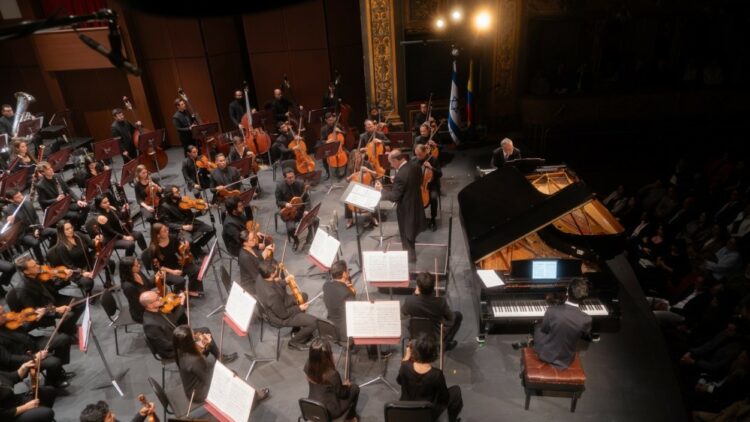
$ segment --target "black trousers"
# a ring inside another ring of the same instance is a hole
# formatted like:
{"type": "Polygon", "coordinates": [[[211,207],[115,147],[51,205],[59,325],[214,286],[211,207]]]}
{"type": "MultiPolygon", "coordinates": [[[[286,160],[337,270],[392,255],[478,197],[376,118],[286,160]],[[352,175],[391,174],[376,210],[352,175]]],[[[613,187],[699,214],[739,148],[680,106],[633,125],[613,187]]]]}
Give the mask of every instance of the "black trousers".
{"type": "Polygon", "coordinates": [[[435,220],[438,212],[438,199],[441,193],[437,190],[429,190],[429,200],[430,216],[432,220],[435,220]]]}
{"type": "MultiPolygon", "coordinates": [[[[11,422],[50,422],[54,420],[54,412],[52,409],[56,395],[56,391],[53,387],[45,386],[39,386],[39,394],[40,406],[23,413],[13,418],[11,422]]],[[[24,404],[34,398],[34,392],[30,391],[25,393],[15,395],[10,405],[16,407],[24,404]]]]}
{"type": "Polygon", "coordinates": [[[459,311],[453,311],[454,317],[453,321],[451,325],[446,324],[444,327],[445,331],[444,336],[444,341],[447,343],[453,341],[461,325],[463,318],[463,314],[459,311]]]}
{"type": "Polygon", "coordinates": [[[185,266],[182,271],[182,276],[177,276],[167,273],[166,280],[167,285],[172,286],[175,291],[183,291],[185,286],[186,281],[185,277],[187,276],[188,288],[192,291],[203,291],[203,286],[197,279],[200,269],[199,265],[194,262],[185,266]]]}
{"type": "Polygon", "coordinates": [[[456,422],[463,407],[462,394],[459,386],[452,386],[448,388],[448,403],[437,403],[434,409],[433,416],[434,420],[437,420],[442,413],[447,408],[448,412],[449,422],[456,422]]]}
{"type": "Polygon", "coordinates": [[[134,240],[127,240],[120,238],[115,241],[114,248],[120,250],[124,250],[127,256],[131,256],[134,255],[136,243],[141,251],[145,250],[148,246],[145,240],[143,233],[137,231],[133,231],[132,234],[134,240]]]}
{"type": "MultiPolygon", "coordinates": [[[[295,234],[299,220],[290,220],[285,222],[286,229],[289,238],[296,241],[300,241],[295,235],[295,234]]],[[[318,217],[315,217],[308,229],[307,237],[306,239],[309,244],[312,240],[314,235],[319,225],[320,221],[318,217]]]]}
{"type": "Polygon", "coordinates": [[[415,248],[416,242],[416,236],[412,236],[406,232],[405,228],[404,228],[399,225],[399,232],[401,240],[402,246],[408,253],[408,257],[410,262],[416,262],[416,252],[415,248]]]}

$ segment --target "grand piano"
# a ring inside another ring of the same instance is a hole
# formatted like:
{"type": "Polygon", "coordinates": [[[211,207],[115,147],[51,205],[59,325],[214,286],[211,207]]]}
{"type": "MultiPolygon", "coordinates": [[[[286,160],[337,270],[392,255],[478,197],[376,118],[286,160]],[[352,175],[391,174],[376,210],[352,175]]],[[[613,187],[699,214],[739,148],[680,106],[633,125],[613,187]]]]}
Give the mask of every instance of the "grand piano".
{"type": "Polygon", "coordinates": [[[563,166],[536,167],[525,174],[513,167],[499,168],[465,187],[458,195],[459,208],[470,260],[474,270],[495,270],[505,282],[504,286],[487,287],[475,271],[472,280],[475,304],[478,311],[479,337],[483,338],[495,324],[512,331],[519,329],[528,330],[529,326],[541,320],[548,306],[564,293],[571,280],[584,277],[592,285],[591,294],[582,309],[594,318],[594,330],[603,331],[617,330],[619,321],[618,284],[603,262],[620,253],[624,245],[624,229],[573,171],[563,166]],[[539,259],[554,259],[563,263],[561,272],[553,279],[538,280],[530,278],[527,262],[539,259]]]}

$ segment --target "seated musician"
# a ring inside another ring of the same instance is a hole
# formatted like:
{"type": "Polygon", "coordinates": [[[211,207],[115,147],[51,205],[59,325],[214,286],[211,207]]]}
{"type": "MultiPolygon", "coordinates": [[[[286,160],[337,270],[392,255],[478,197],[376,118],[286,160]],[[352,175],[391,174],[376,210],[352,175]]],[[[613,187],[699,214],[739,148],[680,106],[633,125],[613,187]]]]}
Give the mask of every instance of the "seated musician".
{"type": "Polygon", "coordinates": [[[106,196],[97,196],[94,200],[94,210],[98,215],[87,223],[87,232],[94,234],[102,233],[105,244],[115,239],[114,245],[115,249],[125,250],[127,256],[133,256],[136,243],[142,251],[146,249],[147,245],[143,233],[139,231],[129,231],[125,222],[122,220],[118,210],[111,204],[110,199],[106,196]]]}
{"type": "Polygon", "coordinates": [[[200,198],[203,190],[209,188],[210,184],[210,180],[206,169],[198,168],[196,164],[199,154],[198,147],[191,145],[187,147],[186,157],[183,161],[182,166],[182,174],[186,185],[195,198],[200,198]]]}
{"type": "Polygon", "coordinates": [[[438,159],[431,155],[429,148],[425,145],[416,145],[414,149],[416,159],[423,168],[423,176],[424,178],[425,169],[430,169],[432,173],[432,180],[428,183],[427,188],[429,195],[430,219],[428,224],[432,231],[437,231],[436,219],[438,208],[438,200],[440,196],[440,180],[442,173],[438,159]]]}
{"type": "Polygon", "coordinates": [[[140,296],[143,292],[154,290],[155,285],[152,277],[148,277],[142,270],[142,266],[140,260],[132,256],[126,256],[121,259],[119,264],[120,284],[123,292],[128,302],[130,314],[134,322],[143,323],[143,317],[144,309],[139,300],[140,296]]]}
{"type": "MultiPolygon", "coordinates": [[[[169,313],[164,313],[160,310],[164,303],[162,298],[156,291],[146,291],[140,295],[139,300],[144,309],[143,320],[143,327],[144,333],[148,340],[160,357],[170,359],[175,358],[176,353],[172,339],[172,333],[177,326],[187,322],[184,306],[180,305],[169,313]]],[[[210,353],[218,360],[220,351],[212,338],[209,328],[198,328],[193,331],[207,334],[203,355],[210,353]]],[[[229,363],[237,359],[237,353],[221,354],[222,362],[229,363]]]]}
{"type": "Polygon", "coordinates": [[[332,355],[330,343],[321,338],[317,338],[312,341],[307,362],[304,367],[304,371],[307,376],[309,391],[308,397],[323,404],[332,418],[339,418],[346,414],[345,420],[349,422],[357,422],[358,418],[356,409],[360,391],[359,386],[347,380],[342,381],[341,376],[337,370],[332,355]]]}
{"type": "MultiPolygon", "coordinates": [[[[366,156],[360,150],[354,149],[350,153],[348,163],[347,176],[346,181],[348,182],[353,180],[357,182],[369,185],[373,185],[375,178],[375,174],[371,173],[373,169],[372,164],[366,161],[366,156]]],[[[349,229],[354,225],[353,216],[353,206],[344,204],[344,214],[346,221],[346,228],[349,229]]],[[[358,210],[360,216],[367,214],[370,221],[370,227],[379,225],[377,213],[370,213],[362,210],[358,210]]]]}
{"type": "MultiPolygon", "coordinates": [[[[286,208],[302,207],[306,210],[310,210],[310,196],[306,191],[304,183],[296,180],[294,171],[290,168],[283,169],[284,179],[277,184],[275,193],[276,203],[280,210],[286,208]],[[290,203],[291,199],[295,197],[301,197],[303,204],[299,205],[294,205],[290,203]]],[[[298,223],[307,211],[297,213],[295,217],[285,221],[286,228],[288,237],[293,241],[293,250],[296,251],[299,247],[299,240],[295,233],[298,223]]],[[[319,219],[316,217],[310,226],[307,233],[306,244],[310,244],[317,229],[319,224],[319,219]]]]}
{"type": "Polygon", "coordinates": [[[247,219],[244,212],[245,206],[238,196],[226,198],[225,203],[226,216],[223,223],[222,238],[226,248],[230,255],[235,257],[239,254],[242,242],[239,237],[240,233],[245,230],[247,219]]]}
{"type": "Polygon", "coordinates": [[[42,228],[38,215],[31,201],[18,190],[14,188],[6,190],[5,197],[9,200],[9,204],[4,207],[3,211],[7,217],[7,223],[12,224],[16,221],[20,221],[24,226],[24,231],[19,236],[18,240],[20,244],[32,250],[37,259],[43,260],[44,256],[40,246],[40,242],[54,237],[56,232],[51,228],[42,228]],[[18,209],[19,205],[22,208],[18,209]]]}
{"type": "MultiPolygon", "coordinates": [[[[336,113],[327,112],[324,117],[325,123],[321,128],[320,138],[316,145],[316,149],[320,147],[323,144],[325,144],[330,134],[335,131],[339,131],[343,132],[340,126],[336,124],[337,118],[336,113]]],[[[326,158],[322,160],[322,165],[326,173],[326,177],[330,179],[330,169],[326,158]]]]}
{"type": "Polygon", "coordinates": [[[21,382],[29,376],[30,369],[36,365],[34,359],[28,359],[18,370],[12,371],[0,370],[0,420],[11,422],[51,422],[55,420],[52,408],[57,394],[54,388],[49,386],[38,386],[39,399],[34,399],[34,391],[30,390],[19,394],[15,393],[15,385],[21,382]]]}
{"type": "Polygon", "coordinates": [[[432,362],[438,358],[439,348],[434,336],[423,333],[415,340],[407,344],[405,354],[396,380],[401,386],[401,401],[427,401],[433,404],[433,421],[437,421],[444,410],[448,409],[448,418],[450,422],[456,422],[463,405],[461,390],[459,386],[447,387],[445,376],[441,370],[432,366],[432,362]]]}
{"type": "Polygon", "coordinates": [[[367,119],[364,123],[365,132],[360,135],[359,144],[359,148],[366,148],[372,142],[383,144],[385,147],[385,151],[390,151],[390,141],[382,131],[378,130],[378,126],[373,120],[367,119]]]}
{"type": "Polygon", "coordinates": [[[90,156],[86,155],[84,158],[84,169],[75,172],[74,176],[76,183],[83,191],[86,187],[86,181],[93,177],[94,177],[111,168],[100,161],[97,161],[90,156]]]}
{"type": "MultiPolygon", "coordinates": [[[[110,410],[109,405],[104,401],[101,400],[96,403],[87,405],[81,412],[79,418],[79,422],[117,422],[116,416],[114,412],[110,410]]],[[[153,415],[156,409],[153,402],[148,402],[147,404],[142,406],[130,422],[146,422],[149,415],[153,415]]]]}
{"type": "Polygon", "coordinates": [[[259,236],[256,231],[250,231],[244,230],[237,236],[242,242],[242,246],[239,251],[238,262],[240,269],[240,279],[239,283],[242,288],[253,295],[256,295],[255,286],[259,277],[259,266],[261,262],[272,259],[274,248],[273,243],[260,243],[259,236]]]}
{"type": "Polygon", "coordinates": [[[134,188],[136,200],[140,206],[141,217],[146,221],[152,222],[156,220],[157,204],[164,189],[150,177],[150,173],[145,165],[139,164],[136,168],[135,172],[136,178],[134,182],[134,188]]]}
{"type": "MultiPolygon", "coordinates": [[[[238,134],[232,135],[232,146],[228,155],[227,160],[229,163],[237,161],[244,158],[251,158],[256,155],[248,148],[244,138],[238,134]]],[[[251,186],[256,188],[256,194],[260,194],[260,189],[258,181],[258,177],[256,173],[253,173],[253,176],[249,178],[251,186]]],[[[253,172],[252,167],[250,172],[253,172]]]]}
{"type": "MultiPolygon", "coordinates": [[[[103,242],[103,237],[99,234],[93,241],[89,236],[76,232],[72,224],[68,221],[64,219],[57,223],[57,242],[55,246],[49,249],[47,259],[50,266],[64,266],[72,270],[78,270],[79,272],[71,276],[70,281],[78,285],[85,295],[90,295],[94,286],[93,274],[92,272],[96,257],[94,241],[103,242]]],[[[112,281],[111,274],[106,272],[107,285],[111,285],[112,281]]]]}
{"type": "Polygon", "coordinates": [[[190,251],[188,242],[179,240],[176,235],[171,235],[167,226],[161,223],[154,223],[151,227],[151,242],[143,257],[144,262],[158,265],[160,270],[166,274],[166,284],[178,290],[185,290],[185,276],[188,278],[187,286],[191,297],[203,297],[203,284],[198,282],[199,266],[193,261],[185,263],[185,258],[190,251]],[[180,248],[185,249],[182,254],[180,248]]]}
{"type": "Polygon", "coordinates": [[[423,144],[427,144],[430,139],[431,135],[431,129],[429,124],[423,124],[418,127],[419,135],[414,138],[414,144],[416,145],[423,144]]]}
{"type": "MultiPolygon", "coordinates": [[[[194,404],[200,405],[205,402],[210,388],[215,361],[210,361],[205,357],[206,342],[212,339],[209,335],[196,335],[188,325],[180,325],[173,329],[172,337],[173,347],[175,354],[175,360],[178,367],[183,388],[186,398],[194,404]]],[[[253,400],[253,408],[260,402],[270,397],[270,389],[264,388],[255,390],[255,396],[253,400]]]]}
{"type": "Polygon", "coordinates": [[[279,326],[286,327],[294,327],[295,334],[288,344],[288,348],[303,351],[310,349],[306,344],[311,339],[317,324],[317,318],[306,313],[309,305],[306,293],[301,293],[304,303],[298,304],[293,295],[287,292],[286,287],[293,278],[290,273],[284,280],[280,278],[278,264],[270,259],[260,263],[259,268],[261,278],[257,280],[256,285],[257,300],[261,303],[270,321],[279,326]]]}
{"type": "Polygon", "coordinates": [[[414,116],[412,131],[421,133],[421,126],[427,121],[428,107],[427,103],[420,103],[419,110],[414,116]]]}
{"type": "MultiPolygon", "coordinates": [[[[587,281],[582,279],[577,279],[568,284],[567,297],[564,303],[551,306],[546,311],[541,325],[537,325],[534,330],[533,347],[540,360],[559,368],[567,368],[574,360],[579,339],[591,340],[592,317],[580,310],[580,303],[589,295],[589,287],[587,281]]],[[[514,348],[525,345],[513,344],[514,348]]]]}
{"type": "MultiPolygon", "coordinates": [[[[70,297],[57,294],[46,286],[52,282],[43,282],[38,278],[42,272],[40,265],[28,255],[23,255],[15,260],[16,267],[21,276],[21,280],[15,289],[18,301],[17,305],[19,309],[12,309],[16,311],[25,308],[48,308],[48,313],[37,322],[35,326],[47,327],[55,325],[55,317],[63,315],[67,311],[68,315],[60,323],[59,331],[66,334],[71,338],[77,335],[77,320],[83,312],[83,306],[68,307],[71,301],[70,297]]],[[[68,278],[72,275],[72,271],[65,269],[65,273],[68,278]]]]}
{"type": "Polygon", "coordinates": [[[20,140],[15,140],[12,145],[12,149],[9,162],[12,162],[16,159],[18,159],[17,167],[29,167],[37,163],[36,159],[30,154],[28,144],[26,141],[20,140]]]}
{"type": "Polygon", "coordinates": [[[520,149],[514,147],[513,142],[510,138],[504,138],[501,142],[501,146],[493,151],[491,165],[497,168],[504,166],[507,161],[516,160],[522,158],[520,149]]]}
{"type": "Polygon", "coordinates": [[[407,297],[401,309],[403,314],[410,317],[427,318],[435,322],[436,328],[436,335],[439,331],[438,327],[441,322],[444,324],[444,335],[445,349],[448,350],[454,349],[458,342],[454,338],[460,327],[463,317],[460,311],[452,311],[445,297],[439,297],[435,295],[435,276],[428,273],[422,272],[417,275],[416,280],[417,286],[413,295],[407,297]]]}
{"type": "Polygon", "coordinates": [[[351,277],[347,268],[346,262],[342,260],[338,260],[331,265],[329,272],[331,276],[331,280],[323,284],[323,298],[327,311],[327,319],[335,325],[338,335],[338,341],[342,342],[346,342],[347,338],[346,323],[346,301],[354,300],[356,296],[356,292],[353,286],[351,277]]]}
{"type": "Polygon", "coordinates": [[[114,119],[113,123],[111,125],[111,136],[119,139],[120,148],[124,163],[136,158],[138,157],[138,152],[132,138],[134,132],[141,127],[141,121],[138,121],[134,124],[130,122],[125,118],[124,111],[120,108],[116,108],[112,110],[112,115],[114,119]]]}
{"type": "MultiPolygon", "coordinates": [[[[70,363],[71,338],[63,333],[58,333],[50,340],[50,336],[32,336],[28,332],[32,325],[28,323],[24,323],[14,330],[5,326],[8,321],[4,308],[0,305],[0,370],[16,370],[30,358],[29,353],[33,353],[35,358],[41,358],[41,368],[45,373],[45,384],[57,388],[66,388],[71,384],[67,381],[77,375],[73,372],[66,372],[63,366],[70,363]],[[44,350],[48,342],[49,346],[48,350],[44,350]]],[[[40,316],[46,313],[46,309],[42,308],[36,310],[40,316]]]]}
{"type": "Polygon", "coordinates": [[[180,190],[177,186],[172,185],[161,202],[159,214],[163,224],[167,225],[171,233],[177,234],[178,238],[189,242],[191,250],[196,257],[203,255],[201,248],[209,242],[216,234],[216,230],[208,224],[202,221],[197,219],[197,212],[189,209],[185,210],[180,208],[181,194],[180,190]]]}
{"type": "Polygon", "coordinates": [[[64,217],[73,221],[76,227],[81,227],[85,221],[88,203],[77,196],[63,180],[61,176],[55,174],[54,170],[50,164],[44,161],[37,164],[37,171],[41,176],[36,185],[37,198],[40,206],[43,211],[52,204],[61,199],[66,195],[70,196],[72,200],[68,211],[64,217]]]}
{"type": "Polygon", "coordinates": [[[278,161],[282,163],[282,168],[286,165],[284,161],[296,159],[293,151],[288,147],[290,142],[294,139],[288,122],[280,122],[278,125],[278,130],[279,134],[272,144],[271,147],[271,157],[274,162],[278,161]]]}
{"type": "Polygon", "coordinates": [[[218,153],[215,158],[217,166],[218,167],[211,172],[211,190],[214,195],[214,203],[218,198],[218,201],[224,201],[227,191],[236,190],[241,190],[242,184],[240,183],[241,177],[239,170],[232,166],[228,166],[225,154],[218,153]]]}
{"type": "Polygon", "coordinates": [[[382,131],[385,133],[390,129],[385,117],[383,117],[380,107],[376,106],[370,107],[368,118],[374,122],[377,127],[377,130],[382,131]]]}

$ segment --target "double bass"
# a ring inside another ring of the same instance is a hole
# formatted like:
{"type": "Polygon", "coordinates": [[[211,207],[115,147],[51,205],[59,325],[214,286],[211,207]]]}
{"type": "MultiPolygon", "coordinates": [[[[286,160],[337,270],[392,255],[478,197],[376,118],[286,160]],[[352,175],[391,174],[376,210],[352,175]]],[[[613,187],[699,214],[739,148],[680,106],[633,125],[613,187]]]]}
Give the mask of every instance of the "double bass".
{"type": "Polygon", "coordinates": [[[245,101],[246,112],[241,121],[241,126],[244,130],[243,132],[245,141],[247,146],[256,156],[260,154],[265,154],[270,150],[271,142],[270,136],[261,128],[253,128],[252,111],[250,107],[248,95],[249,91],[246,81],[243,89],[245,101]]]}
{"type": "Polygon", "coordinates": [[[345,141],[344,133],[340,130],[338,125],[341,117],[341,113],[339,113],[331,131],[328,135],[326,143],[338,142],[339,146],[336,154],[331,156],[327,157],[327,162],[330,168],[339,168],[347,165],[348,161],[347,153],[343,148],[345,141]]]}

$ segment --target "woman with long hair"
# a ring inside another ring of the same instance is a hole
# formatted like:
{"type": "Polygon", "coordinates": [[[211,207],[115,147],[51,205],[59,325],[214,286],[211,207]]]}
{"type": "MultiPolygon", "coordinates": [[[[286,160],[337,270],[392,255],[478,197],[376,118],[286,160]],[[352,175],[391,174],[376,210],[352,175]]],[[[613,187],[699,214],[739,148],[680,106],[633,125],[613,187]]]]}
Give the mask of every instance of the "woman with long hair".
{"type": "Polygon", "coordinates": [[[129,304],[129,309],[132,319],[139,323],[143,323],[143,318],[144,308],[140,303],[139,298],[141,293],[154,289],[155,286],[153,280],[145,275],[142,271],[142,266],[140,260],[133,256],[126,256],[121,259],[119,264],[120,282],[123,292],[129,304]]]}
{"type": "Polygon", "coordinates": [[[156,261],[161,269],[166,275],[166,283],[171,286],[179,286],[178,290],[184,290],[185,282],[185,276],[188,276],[188,285],[190,297],[203,297],[203,284],[198,282],[197,278],[200,268],[195,262],[186,263],[181,266],[180,259],[180,248],[182,244],[187,244],[187,242],[180,242],[175,235],[170,235],[168,227],[164,224],[156,222],[151,225],[151,242],[146,255],[152,260],[147,263],[152,265],[156,261]]]}
{"type": "MultiPolygon", "coordinates": [[[[78,272],[72,276],[70,280],[80,287],[86,295],[89,295],[93,289],[94,283],[92,272],[95,260],[94,243],[90,237],[76,232],[71,222],[64,219],[57,223],[57,242],[54,248],[48,254],[47,259],[50,265],[55,266],[61,265],[78,272]]],[[[111,275],[107,272],[107,283],[111,284],[111,275]]],[[[94,241],[102,241],[101,236],[94,241]]]]}
{"type": "Polygon", "coordinates": [[[309,387],[309,393],[308,398],[315,400],[324,404],[333,420],[338,418],[346,413],[346,420],[350,422],[358,421],[356,409],[359,393],[359,387],[355,384],[351,384],[348,380],[342,381],[341,377],[335,367],[329,342],[320,338],[316,338],[311,342],[308,360],[303,370],[307,376],[309,387]]]}

